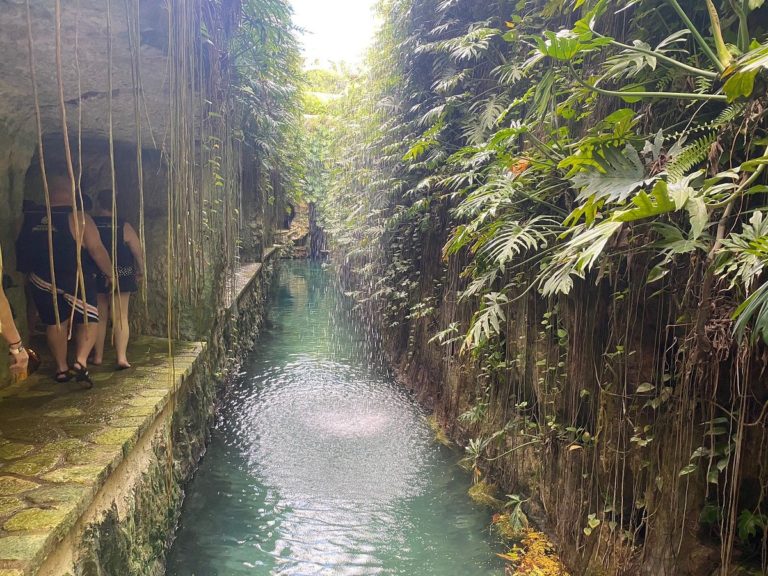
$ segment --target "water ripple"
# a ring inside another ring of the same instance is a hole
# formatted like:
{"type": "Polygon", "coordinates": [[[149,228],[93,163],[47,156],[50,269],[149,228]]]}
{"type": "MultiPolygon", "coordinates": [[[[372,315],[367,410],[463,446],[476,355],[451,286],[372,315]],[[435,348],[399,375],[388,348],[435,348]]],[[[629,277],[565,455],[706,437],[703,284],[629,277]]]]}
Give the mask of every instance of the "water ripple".
{"type": "Polygon", "coordinates": [[[471,506],[465,495],[469,479],[455,467],[456,455],[433,444],[423,413],[376,363],[357,326],[346,321],[336,293],[321,270],[300,266],[283,273],[276,302],[274,326],[249,365],[247,373],[227,397],[207,455],[185,501],[180,530],[167,564],[169,576],[228,576],[232,575],[339,576],[484,576],[501,573],[487,538],[487,513],[471,506]]]}

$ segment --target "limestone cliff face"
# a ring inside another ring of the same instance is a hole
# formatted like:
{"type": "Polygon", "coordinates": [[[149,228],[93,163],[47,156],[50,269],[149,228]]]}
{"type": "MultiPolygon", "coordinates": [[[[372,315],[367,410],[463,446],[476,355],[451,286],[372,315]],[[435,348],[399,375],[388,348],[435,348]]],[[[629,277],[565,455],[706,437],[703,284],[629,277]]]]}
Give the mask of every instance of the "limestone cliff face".
{"type": "MultiPolygon", "coordinates": [[[[140,74],[143,87],[141,121],[148,145],[162,142],[168,120],[168,11],[165,2],[142,0],[137,8],[133,2],[93,0],[62,0],[60,23],[61,74],[63,85],[63,95],[72,133],[77,132],[78,126],[87,137],[106,137],[109,132],[109,104],[110,70],[112,87],[112,122],[115,139],[135,142],[137,124],[134,105],[133,53],[140,51],[140,74]],[[137,37],[140,43],[134,47],[131,39],[137,37]],[[133,12],[128,16],[127,7],[139,12],[133,12]],[[138,20],[139,30],[132,30],[138,20]]],[[[0,50],[4,56],[0,64],[0,118],[5,119],[8,134],[35,134],[35,124],[28,44],[27,4],[25,0],[0,0],[1,25],[0,50]]],[[[60,133],[62,125],[59,103],[56,56],[56,24],[55,3],[51,0],[30,0],[30,16],[36,78],[44,134],[60,133]]]]}
{"type": "MultiPolygon", "coordinates": [[[[721,544],[713,527],[729,475],[738,467],[738,510],[755,510],[764,499],[766,459],[763,412],[768,396],[765,386],[765,347],[737,353],[725,346],[698,362],[686,380],[671,373],[685,359],[684,332],[676,322],[690,312],[674,296],[625,279],[644,277],[642,259],[635,259],[623,280],[578,281],[571,295],[548,301],[522,288],[510,294],[502,329],[505,338],[494,358],[459,351],[463,337],[444,347],[433,338],[441,326],[468,326],[476,309],[471,301],[456,297],[469,283],[462,275],[468,255],[442,258],[446,224],[415,235],[409,249],[418,254],[419,273],[410,286],[413,302],[431,302],[431,314],[409,316],[372,298],[364,303],[405,383],[431,408],[450,437],[466,447],[471,439],[484,444],[476,463],[480,474],[499,486],[501,494],[526,494],[526,512],[553,535],[573,574],[677,576],[751,575],[761,573],[753,542],[744,539],[735,543],[735,559],[724,569],[721,563],[721,544]],[[727,407],[740,386],[747,393],[742,409],[749,424],[740,431],[728,429],[727,419],[714,417],[710,401],[727,407]],[[728,455],[707,463],[706,450],[728,455]],[[661,364],[669,375],[659,379],[655,374],[661,364]],[[585,532],[589,518],[596,526],[585,532]]],[[[350,255],[340,270],[348,292],[371,290],[363,264],[350,255]]],[[[436,216],[447,222],[447,212],[436,216]]]]}

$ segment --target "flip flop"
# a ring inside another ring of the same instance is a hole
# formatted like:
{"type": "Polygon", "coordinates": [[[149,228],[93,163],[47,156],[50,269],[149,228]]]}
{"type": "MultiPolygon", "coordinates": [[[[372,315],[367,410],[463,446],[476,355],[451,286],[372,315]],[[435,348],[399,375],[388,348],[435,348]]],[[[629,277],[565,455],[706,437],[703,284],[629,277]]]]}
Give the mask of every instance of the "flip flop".
{"type": "Polygon", "coordinates": [[[74,375],[75,380],[80,384],[83,389],[89,389],[93,388],[94,384],[90,377],[88,370],[82,366],[79,362],[75,362],[71,369],[71,370],[74,375]]]}

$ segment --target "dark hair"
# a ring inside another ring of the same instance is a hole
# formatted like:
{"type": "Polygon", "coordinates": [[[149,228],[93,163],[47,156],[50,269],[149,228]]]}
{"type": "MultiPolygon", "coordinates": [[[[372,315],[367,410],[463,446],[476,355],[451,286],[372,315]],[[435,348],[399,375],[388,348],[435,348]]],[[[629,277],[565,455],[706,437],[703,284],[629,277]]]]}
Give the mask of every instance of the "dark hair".
{"type": "Polygon", "coordinates": [[[110,211],[111,213],[113,206],[113,191],[110,189],[104,189],[100,190],[96,196],[96,203],[98,208],[102,210],[110,211]]]}

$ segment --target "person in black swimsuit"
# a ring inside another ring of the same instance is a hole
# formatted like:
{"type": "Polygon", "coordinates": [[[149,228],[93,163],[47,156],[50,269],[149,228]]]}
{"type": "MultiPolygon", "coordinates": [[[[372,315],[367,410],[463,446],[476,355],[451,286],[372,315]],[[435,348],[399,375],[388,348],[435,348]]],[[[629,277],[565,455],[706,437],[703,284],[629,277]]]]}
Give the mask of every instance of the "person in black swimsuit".
{"type": "Polygon", "coordinates": [[[144,273],[144,264],[140,241],[134,228],[128,222],[113,217],[113,190],[103,190],[96,196],[96,209],[94,220],[101,236],[102,241],[109,251],[115,266],[114,294],[101,281],[98,295],[99,325],[94,354],[93,363],[99,366],[102,362],[111,307],[113,317],[114,343],[116,351],[118,369],[131,368],[127,358],[127,350],[130,334],[128,314],[131,293],[138,292],[138,285],[144,273]]]}
{"type": "Polygon", "coordinates": [[[98,230],[90,216],[82,212],[72,213],[72,181],[66,176],[56,175],[49,178],[51,217],[50,223],[46,210],[25,213],[17,243],[20,270],[28,273],[31,293],[42,323],[46,325],[46,334],[49,347],[56,363],[56,381],[63,383],[75,378],[86,387],[93,386],[87,370],[87,360],[95,342],[98,324],[95,277],[81,273],[78,267],[78,249],[75,232],[79,228],[82,238],[81,245],[111,282],[112,267],[108,252],[102,243],[98,230]],[[69,329],[71,321],[76,325],[75,336],[76,342],[75,361],[71,368],[67,361],[69,329]],[[52,236],[53,254],[49,250],[49,230],[52,236]]]}

